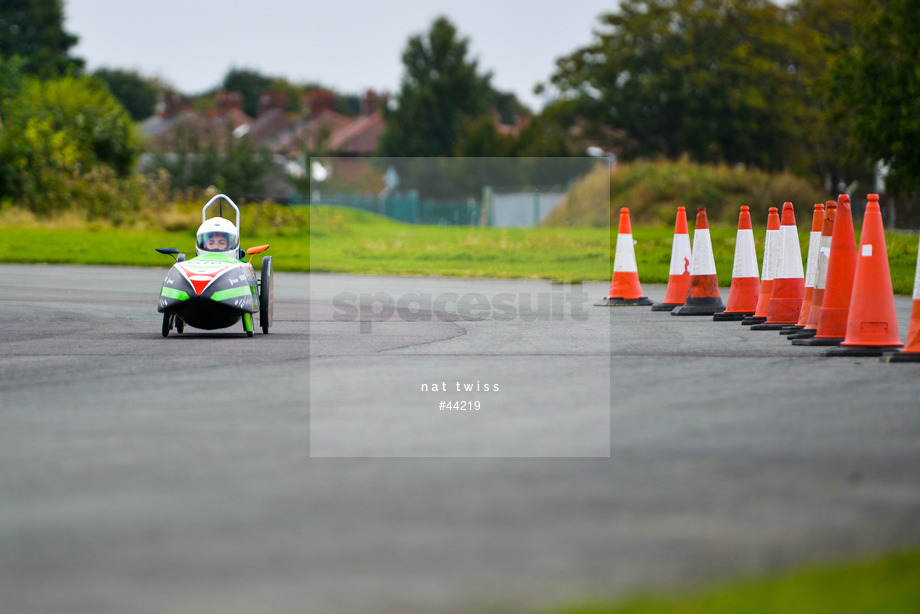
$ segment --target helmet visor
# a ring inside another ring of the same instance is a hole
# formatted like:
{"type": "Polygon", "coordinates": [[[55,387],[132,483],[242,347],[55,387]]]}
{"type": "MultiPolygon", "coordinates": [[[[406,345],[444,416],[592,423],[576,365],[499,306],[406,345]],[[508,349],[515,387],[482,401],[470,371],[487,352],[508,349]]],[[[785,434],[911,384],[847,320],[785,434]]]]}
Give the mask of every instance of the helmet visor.
{"type": "Polygon", "coordinates": [[[236,248],[236,238],[232,233],[221,231],[213,231],[200,234],[198,237],[198,246],[201,250],[209,252],[225,252],[236,248]]]}

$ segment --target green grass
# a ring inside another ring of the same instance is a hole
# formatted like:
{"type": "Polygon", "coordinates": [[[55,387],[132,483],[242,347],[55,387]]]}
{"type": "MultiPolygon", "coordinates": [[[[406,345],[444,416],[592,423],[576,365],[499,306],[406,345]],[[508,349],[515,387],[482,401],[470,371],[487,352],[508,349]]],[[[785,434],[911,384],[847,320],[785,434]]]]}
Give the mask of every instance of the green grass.
{"type": "MultiPolygon", "coordinates": [[[[329,207],[309,208],[310,224],[273,233],[265,224],[251,224],[262,229],[259,234],[247,235],[244,217],[243,247],[268,243],[276,270],[368,274],[519,278],[610,281],[615,236],[605,228],[570,227],[522,229],[509,229],[406,225],[360,211],[329,207]]],[[[172,260],[155,252],[154,247],[176,247],[188,253],[194,253],[193,232],[143,231],[106,228],[69,229],[57,228],[6,228],[0,228],[0,262],[165,266],[172,260]]],[[[632,226],[640,278],[643,283],[667,283],[673,230],[670,226],[632,226]]],[[[911,295],[917,258],[917,235],[910,233],[886,234],[893,287],[896,294],[911,295]]],[[[710,231],[720,284],[730,286],[736,228],[715,224],[710,231]]],[[[764,229],[754,228],[758,257],[762,259],[764,229]]],[[[808,232],[800,233],[803,259],[808,251],[808,232]]]]}
{"type": "Polygon", "coordinates": [[[602,280],[611,274],[608,263],[609,237],[606,228],[561,228],[505,229],[447,226],[416,226],[397,223],[366,213],[319,207],[311,212],[311,270],[321,272],[515,278],[534,278],[584,280],[602,280]]]}
{"type": "Polygon", "coordinates": [[[551,610],[548,614],[864,614],[872,613],[909,614],[920,612],[920,551],[891,554],[869,560],[807,569],[768,579],[751,580],[733,583],[693,595],[665,597],[657,596],[638,597],[617,603],[587,603],[551,610]]]}

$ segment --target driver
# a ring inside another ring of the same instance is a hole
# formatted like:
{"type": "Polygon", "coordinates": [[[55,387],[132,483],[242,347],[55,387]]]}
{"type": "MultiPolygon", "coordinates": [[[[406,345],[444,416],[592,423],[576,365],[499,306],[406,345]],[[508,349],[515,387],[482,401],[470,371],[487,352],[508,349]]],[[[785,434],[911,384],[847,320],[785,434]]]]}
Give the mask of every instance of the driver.
{"type": "Polygon", "coordinates": [[[234,224],[224,218],[216,217],[207,220],[200,226],[196,234],[197,252],[199,256],[210,254],[224,254],[237,257],[239,247],[239,234],[234,224]]]}

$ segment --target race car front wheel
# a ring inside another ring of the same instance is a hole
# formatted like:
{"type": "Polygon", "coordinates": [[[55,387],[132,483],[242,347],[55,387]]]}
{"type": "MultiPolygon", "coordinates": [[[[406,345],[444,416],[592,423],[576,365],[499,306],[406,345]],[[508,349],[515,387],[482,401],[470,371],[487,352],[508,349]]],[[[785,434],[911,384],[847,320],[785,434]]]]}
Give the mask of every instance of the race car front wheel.
{"type": "Polygon", "coordinates": [[[261,274],[259,294],[260,305],[259,320],[263,334],[267,334],[271,325],[273,316],[273,290],[272,257],[267,256],[262,259],[261,266],[261,274]]]}

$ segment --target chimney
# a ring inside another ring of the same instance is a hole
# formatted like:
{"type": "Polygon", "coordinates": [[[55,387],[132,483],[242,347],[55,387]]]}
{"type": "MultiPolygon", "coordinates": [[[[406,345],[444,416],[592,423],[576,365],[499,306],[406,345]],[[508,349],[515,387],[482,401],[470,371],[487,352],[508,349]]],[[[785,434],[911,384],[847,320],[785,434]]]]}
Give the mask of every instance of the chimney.
{"type": "Polygon", "coordinates": [[[287,97],[283,92],[273,91],[267,91],[260,94],[258,116],[260,117],[270,110],[277,109],[284,111],[287,107],[287,97]]]}
{"type": "Polygon", "coordinates": [[[304,94],[302,98],[303,106],[308,115],[309,119],[313,119],[326,111],[333,111],[335,103],[335,96],[333,92],[326,90],[314,90],[304,94]]]}
{"type": "Polygon", "coordinates": [[[222,116],[233,110],[242,111],[243,105],[243,98],[241,93],[236,91],[231,91],[219,90],[216,96],[216,114],[222,116]]]}
{"type": "Polygon", "coordinates": [[[187,102],[178,94],[170,93],[164,94],[162,93],[158,95],[158,101],[155,108],[156,115],[162,119],[169,119],[178,115],[184,111],[190,108],[187,102]]]}
{"type": "Polygon", "coordinates": [[[368,116],[372,114],[377,110],[380,103],[380,97],[373,89],[367,89],[360,102],[360,116],[368,116]]]}

